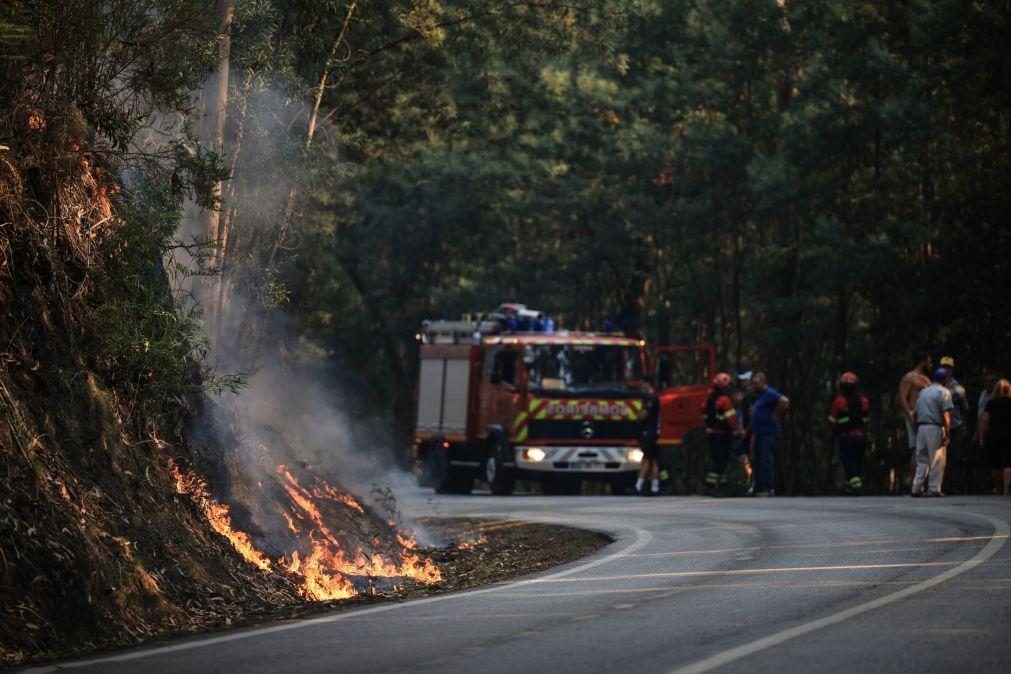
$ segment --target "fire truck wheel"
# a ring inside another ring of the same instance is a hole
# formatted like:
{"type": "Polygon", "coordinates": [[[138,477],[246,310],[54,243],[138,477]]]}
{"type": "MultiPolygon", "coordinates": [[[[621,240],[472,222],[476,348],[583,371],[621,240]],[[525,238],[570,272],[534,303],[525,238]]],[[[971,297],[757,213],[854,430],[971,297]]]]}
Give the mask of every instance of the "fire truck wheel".
{"type": "Polygon", "coordinates": [[[445,479],[447,465],[446,464],[445,456],[433,446],[423,445],[424,450],[420,473],[418,477],[419,485],[425,487],[432,487],[438,489],[445,479]]]}
{"type": "Polygon", "coordinates": [[[515,478],[512,471],[503,465],[505,449],[501,440],[496,440],[490,446],[485,462],[485,479],[492,494],[497,495],[511,495],[514,489],[515,478]]]}
{"type": "Polygon", "coordinates": [[[421,479],[418,480],[421,485],[434,487],[437,494],[470,494],[473,488],[473,478],[471,473],[449,465],[446,453],[435,448],[431,448],[425,455],[421,479]]]}
{"type": "Polygon", "coordinates": [[[420,444],[420,460],[416,474],[419,486],[424,487],[435,487],[438,469],[437,462],[433,456],[434,450],[426,443],[420,444]]]}

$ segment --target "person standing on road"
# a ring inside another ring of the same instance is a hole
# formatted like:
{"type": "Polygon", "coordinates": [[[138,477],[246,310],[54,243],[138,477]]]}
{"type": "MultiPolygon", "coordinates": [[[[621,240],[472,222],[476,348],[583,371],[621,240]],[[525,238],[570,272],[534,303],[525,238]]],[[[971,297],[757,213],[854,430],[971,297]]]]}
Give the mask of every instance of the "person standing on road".
{"type": "Polygon", "coordinates": [[[914,411],[914,420],[917,426],[916,472],[913,480],[912,493],[914,497],[924,495],[938,497],[945,495],[941,491],[945,466],[945,441],[950,431],[950,413],[953,408],[951,394],[945,386],[950,376],[949,372],[944,368],[938,368],[933,374],[933,383],[920,392],[914,411]]]}
{"type": "Polygon", "coordinates": [[[714,377],[710,393],[702,407],[707,442],[710,453],[710,469],[705,478],[706,490],[707,494],[714,497],[720,496],[722,487],[726,482],[727,464],[733,449],[734,437],[740,434],[740,427],[729,391],[732,379],[728,373],[721,372],[714,377]]]}
{"type": "Polygon", "coordinates": [[[1006,496],[1011,495],[1011,382],[1002,378],[994,387],[990,398],[986,405],[981,419],[979,432],[988,455],[995,486],[1002,486],[1002,493],[1006,496]]]}
{"type": "Polygon", "coordinates": [[[899,407],[904,415],[910,457],[908,461],[910,468],[910,474],[915,473],[917,442],[917,428],[914,421],[913,412],[920,392],[931,384],[929,376],[932,366],[932,359],[928,353],[918,353],[915,358],[915,365],[913,369],[905,374],[900,382],[898,396],[899,407]]]}
{"type": "Polygon", "coordinates": [[[751,428],[754,439],[754,450],[757,467],[757,477],[755,489],[755,496],[774,496],[775,472],[775,455],[776,447],[781,431],[780,419],[789,410],[789,398],[768,386],[766,375],[760,372],[752,376],[752,389],[757,397],[752,410],[751,421],[751,428]]]}
{"type": "Polygon", "coordinates": [[[940,365],[949,371],[950,377],[946,386],[951,394],[954,407],[951,411],[951,419],[950,434],[946,450],[946,476],[948,493],[967,493],[966,476],[966,465],[964,447],[964,427],[969,415],[970,407],[965,390],[954,377],[955,360],[950,356],[943,356],[940,360],[940,365]]]}
{"type": "MultiPolygon", "coordinates": [[[[977,434],[979,428],[978,424],[982,419],[986,406],[989,401],[993,396],[997,380],[996,376],[991,372],[985,371],[983,377],[983,389],[980,394],[977,407],[977,434]]],[[[982,442],[982,434],[977,435],[982,442]]]]}
{"type": "MultiPolygon", "coordinates": [[[[979,451],[972,464],[974,478],[976,469],[983,463],[985,472],[991,475],[992,487],[995,491],[1000,491],[1001,485],[1001,473],[993,466],[988,452],[984,446],[984,438],[982,432],[982,421],[987,403],[992,399],[997,381],[996,374],[984,369],[983,378],[983,389],[978,397],[976,425],[974,431],[975,446],[979,451]]],[[[970,483],[975,485],[975,480],[970,483]]]]}
{"type": "Polygon", "coordinates": [[[830,408],[829,423],[837,439],[838,449],[845,476],[844,493],[858,496],[862,489],[862,473],[863,461],[867,443],[865,435],[866,421],[870,407],[869,400],[858,392],[859,381],[857,375],[851,372],[844,372],[838,382],[839,394],[830,408]]]}
{"type": "Polygon", "coordinates": [[[657,496],[660,490],[659,477],[659,416],[660,404],[659,397],[654,394],[646,402],[646,414],[642,422],[641,443],[643,454],[641,469],[635,485],[636,494],[643,495],[647,494],[644,490],[646,479],[650,479],[650,493],[657,496]]]}

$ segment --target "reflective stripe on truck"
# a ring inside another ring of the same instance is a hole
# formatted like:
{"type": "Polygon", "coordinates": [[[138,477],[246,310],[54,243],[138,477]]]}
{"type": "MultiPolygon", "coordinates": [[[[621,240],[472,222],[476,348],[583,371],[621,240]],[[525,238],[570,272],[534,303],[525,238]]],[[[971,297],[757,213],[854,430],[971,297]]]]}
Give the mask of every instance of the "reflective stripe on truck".
{"type": "Polygon", "coordinates": [[[643,399],[555,399],[531,398],[528,402],[527,410],[519,412],[514,420],[511,435],[512,442],[518,443],[527,440],[530,420],[560,420],[637,421],[642,417],[644,406],[643,399]]]}

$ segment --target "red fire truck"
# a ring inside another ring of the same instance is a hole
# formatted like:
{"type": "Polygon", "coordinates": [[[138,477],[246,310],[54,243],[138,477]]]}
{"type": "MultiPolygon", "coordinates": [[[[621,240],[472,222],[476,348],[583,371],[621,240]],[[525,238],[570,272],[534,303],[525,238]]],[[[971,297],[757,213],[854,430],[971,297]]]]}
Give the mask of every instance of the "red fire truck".
{"type": "MultiPolygon", "coordinates": [[[[646,373],[645,342],[613,333],[554,331],[552,320],[519,304],[505,304],[490,314],[475,319],[426,321],[417,337],[421,345],[416,432],[413,452],[421,483],[444,493],[470,493],[476,478],[484,480],[493,494],[511,494],[517,479],[539,481],[545,493],[577,493],[583,480],[608,481],[616,491],[623,491],[635,481],[643,456],[642,443],[658,417],[649,413],[656,395],[646,373]]],[[[686,431],[701,425],[699,386],[661,390],[660,443],[677,443],[686,431]]]]}

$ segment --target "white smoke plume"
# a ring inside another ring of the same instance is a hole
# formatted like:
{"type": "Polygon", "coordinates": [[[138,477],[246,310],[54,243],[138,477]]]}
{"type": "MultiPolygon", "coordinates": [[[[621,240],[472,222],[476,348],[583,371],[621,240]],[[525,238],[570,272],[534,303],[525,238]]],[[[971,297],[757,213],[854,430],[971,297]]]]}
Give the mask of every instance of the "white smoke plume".
{"type": "MultiPolygon", "coordinates": [[[[336,481],[363,499],[386,509],[404,501],[394,496],[415,480],[398,466],[403,452],[387,418],[366,408],[367,391],[352,376],[336,371],[334,355],[298,334],[296,323],[281,303],[263,296],[274,291],[272,270],[257,268],[257,261],[234,256],[224,263],[250,265],[243,270],[225,268],[224,304],[215,305],[204,328],[211,348],[207,362],[218,374],[244,374],[249,385],[238,394],[226,393],[211,397],[191,431],[198,439],[236,437],[240,440],[233,466],[256,476],[267,463],[297,462],[336,481]],[[239,277],[256,281],[235,283],[239,277]]],[[[252,240],[266,241],[277,235],[291,187],[290,177],[298,175],[298,156],[291,153],[290,120],[299,105],[271,89],[249,95],[237,158],[234,150],[239,144],[234,127],[223,157],[235,169],[231,180],[223,185],[222,214],[233,208],[232,232],[242,246],[252,240]]],[[[215,301],[221,282],[212,275],[181,278],[175,289],[178,294],[192,293],[204,303],[215,301]]],[[[201,228],[199,209],[191,205],[177,235],[183,244],[208,240],[201,228]]],[[[172,262],[193,269],[202,262],[190,255],[191,247],[179,247],[172,262]]],[[[293,218],[294,232],[288,240],[298,246],[298,211],[293,218]]]]}

